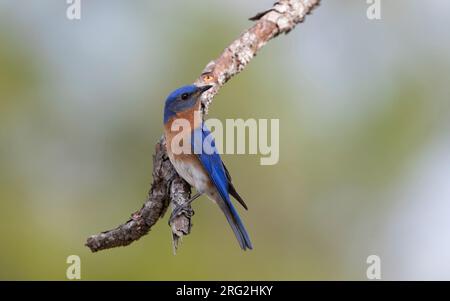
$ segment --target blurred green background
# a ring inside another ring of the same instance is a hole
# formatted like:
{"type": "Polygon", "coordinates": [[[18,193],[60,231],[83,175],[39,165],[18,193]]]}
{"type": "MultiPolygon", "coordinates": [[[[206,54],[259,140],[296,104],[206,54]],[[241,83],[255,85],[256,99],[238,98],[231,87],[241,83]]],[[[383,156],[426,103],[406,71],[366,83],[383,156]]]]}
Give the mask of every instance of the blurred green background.
{"type": "Polygon", "coordinates": [[[194,203],[195,214],[193,231],[184,241],[177,255],[172,255],[171,236],[166,217],[157,224],[148,235],[130,246],[92,254],[84,245],[87,236],[116,226],[141,206],[151,183],[152,157],[155,142],[161,136],[163,100],[170,91],[195,79],[208,61],[217,57],[226,45],[252,24],[247,18],[271,6],[273,1],[186,1],[104,0],[82,1],[81,21],[69,21],[66,17],[66,1],[0,0],[0,280],[66,279],[66,257],[73,254],[81,256],[81,279],[162,280],[335,280],[366,279],[366,258],[372,254],[380,255],[383,280],[450,279],[450,134],[450,37],[447,29],[450,16],[450,2],[442,0],[410,0],[382,1],[382,20],[372,22],[366,18],[367,1],[351,0],[327,0],[294,31],[269,43],[242,74],[230,81],[221,91],[210,108],[209,118],[280,118],[280,162],[273,166],[261,166],[256,155],[224,155],[237,187],[251,208],[248,212],[240,211],[254,244],[254,251],[242,252],[219,209],[204,197],[194,203]]]}

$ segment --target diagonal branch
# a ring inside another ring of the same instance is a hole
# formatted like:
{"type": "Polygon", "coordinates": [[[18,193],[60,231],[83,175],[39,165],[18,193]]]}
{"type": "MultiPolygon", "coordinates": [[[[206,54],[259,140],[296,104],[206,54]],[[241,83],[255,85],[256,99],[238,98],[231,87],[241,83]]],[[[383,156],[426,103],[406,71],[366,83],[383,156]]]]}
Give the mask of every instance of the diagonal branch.
{"type": "MultiPolygon", "coordinates": [[[[182,206],[189,200],[191,193],[190,186],[177,174],[166,155],[165,142],[163,138],[156,144],[156,151],[153,161],[153,181],[151,189],[143,206],[140,210],[132,215],[130,220],[114,229],[91,236],[87,239],[86,246],[94,252],[105,249],[128,245],[148,233],[153,225],[163,216],[168,207],[170,201],[173,207],[186,207],[169,221],[173,236],[174,252],[183,236],[189,234],[192,226],[191,218],[194,213],[190,205],[182,206]]],[[[232,77],[241,72],[262,47],[270,40],[282,33],[288,33],[299,23],[319,4],[320,0],[279,0],[269,9],[249,19],[256,23],[243,33],[227,47],[217,59],[207,64],[199,78],[194,83],[198,85],[210,84],[214,87],[204,93],[202,99],[204,116],[206,115],[213,98],[224,84],[232,77]]]]}
{"type": "Polygon", "coordinates": [[[86,245],[90,248],[92,252],[115,247],[128,245],[148,233],[150,229],[164,214],[169,204],[169,196],[168,192],[172,179],[178,176],[167,156],[163,139],[156,143],[155,154],[153,157],[153,182],[147,198],[144,204],[140,210],[132,214],[130,219],[125,223],[112,230],[106,231],[96,235],[90,236],[87,240],[86,245]]]}

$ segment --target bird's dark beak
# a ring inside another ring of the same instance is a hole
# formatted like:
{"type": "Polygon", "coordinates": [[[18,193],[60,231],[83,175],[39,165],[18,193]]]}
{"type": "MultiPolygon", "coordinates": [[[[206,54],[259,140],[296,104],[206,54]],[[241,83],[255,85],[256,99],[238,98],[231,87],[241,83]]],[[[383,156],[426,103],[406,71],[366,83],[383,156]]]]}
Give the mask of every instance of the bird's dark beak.
{"type": "Polygon", "coordinates": [[[206,86],[202,86],[198,87],[198,90],[200,94],[201,94],[213,87],[213,85],[204,85],[206,86]]]}

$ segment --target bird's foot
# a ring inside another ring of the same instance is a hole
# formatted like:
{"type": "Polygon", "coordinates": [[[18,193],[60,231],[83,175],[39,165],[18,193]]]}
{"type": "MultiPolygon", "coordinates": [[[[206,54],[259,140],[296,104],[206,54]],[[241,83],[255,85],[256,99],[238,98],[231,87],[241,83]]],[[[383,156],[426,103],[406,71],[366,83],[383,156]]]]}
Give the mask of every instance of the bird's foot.
{"type": "Polygon", "coordinates": [[[193,214],[194,212],[192,208],[191,207],[191,203],[200,196],[201,196],[201,193],[196,193],[195,195],[191,197],[188,201],[180,205],[179,204],[175,204],[175,208],[173,210],[169,220],[169,225],[171,225],[174,219],[178,216],[184,213],[186,216],[190,218],[193,214]]]}
{"type": "Polygon", "coordinates": [[[182,205],[176,205],[172,212],[170,217],[169,220],[169,225],[173,223],[171,222],[178,216],[182,214],[184,214],[190,217],[193,215],[193,211],[190,205],[191,205],[190,203],[186,203],[182,205]]]}

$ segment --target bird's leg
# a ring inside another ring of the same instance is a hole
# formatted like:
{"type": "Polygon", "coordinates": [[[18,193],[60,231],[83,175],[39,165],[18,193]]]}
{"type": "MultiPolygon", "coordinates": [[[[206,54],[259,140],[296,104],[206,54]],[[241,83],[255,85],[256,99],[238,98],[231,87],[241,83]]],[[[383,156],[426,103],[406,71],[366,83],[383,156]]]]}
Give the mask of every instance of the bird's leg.
{"type": "Polygon", "coordinates": [[[171,220],[177,216],[196,199],[202,195],[202,193],[198,192],[193,196],[186,202],[182,205],[176,205],[172,212],[171,217],[170,215],[169,224],[171,220]]]}

